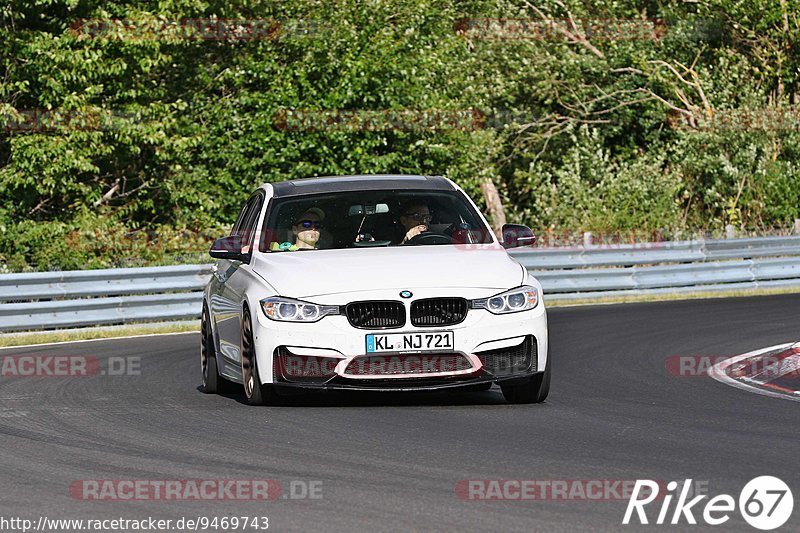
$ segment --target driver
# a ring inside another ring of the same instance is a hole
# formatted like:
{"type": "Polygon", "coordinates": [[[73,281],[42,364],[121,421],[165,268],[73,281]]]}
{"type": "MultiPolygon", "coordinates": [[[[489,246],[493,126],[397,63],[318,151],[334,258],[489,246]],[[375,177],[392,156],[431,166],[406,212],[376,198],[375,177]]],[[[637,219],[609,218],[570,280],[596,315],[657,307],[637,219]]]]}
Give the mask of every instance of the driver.
{"type": "Polygon", "coordinates": [[[429,224],[432,219],[432,213],[427,203],[422,200],[415,200],[405,205],[399,220],[405,231],[405,235],[402,241],[403,244],[423,232],[429,231],[429,224]]]}

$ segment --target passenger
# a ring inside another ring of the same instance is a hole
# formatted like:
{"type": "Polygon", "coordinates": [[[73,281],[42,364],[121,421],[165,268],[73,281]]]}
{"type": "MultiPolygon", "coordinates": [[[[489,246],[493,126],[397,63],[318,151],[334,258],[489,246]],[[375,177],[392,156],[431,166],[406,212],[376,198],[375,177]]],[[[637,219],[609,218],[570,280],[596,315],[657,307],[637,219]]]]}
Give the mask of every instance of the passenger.
{"type": "Polygon", "coordinates": [[[292,227],[292,231],[295,237],[295,244],[298,249],[315,249],[319,246],[320,230],[323,227],[322,222],[325,218],[325,214],[320,208],[312,207],[296,218],[295,222],[292,227]]]}
{"type": "Polygon", "coordinates": [[[295,218],[291,228],[295,241],[294,243],[286,242],[282,243],[274,242],[270,244],[270,250],[277,251],[293,251],[303,249],[317,249],[319,244],[320,234],[320,230],[323,226],[322,222],[325,218],[325,214],[323,210],[316,207],[312,207],[302,212],[299,216],[295,218]]]}

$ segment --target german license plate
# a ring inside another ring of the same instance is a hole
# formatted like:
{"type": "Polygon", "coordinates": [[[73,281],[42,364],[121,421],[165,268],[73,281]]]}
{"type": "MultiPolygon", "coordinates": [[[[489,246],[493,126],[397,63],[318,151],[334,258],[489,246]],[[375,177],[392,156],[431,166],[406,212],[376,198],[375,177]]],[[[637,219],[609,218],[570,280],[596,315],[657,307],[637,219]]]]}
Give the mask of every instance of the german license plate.
{"type": "Polygon", "coordinates": [[[451,331],[440,331],[442,332],[422,333],[403,333],[381,334],[370,334],[366,335],[366,349],[367,353],[379,352],[405,352],[439,350],[454,350],[454,333],[451,331]]]}

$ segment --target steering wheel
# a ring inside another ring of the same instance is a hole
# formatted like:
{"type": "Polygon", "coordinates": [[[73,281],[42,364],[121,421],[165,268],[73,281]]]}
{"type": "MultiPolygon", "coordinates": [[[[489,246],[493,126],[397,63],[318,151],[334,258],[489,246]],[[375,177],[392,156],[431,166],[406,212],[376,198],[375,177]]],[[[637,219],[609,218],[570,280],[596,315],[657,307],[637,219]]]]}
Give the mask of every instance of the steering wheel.
{"type": "Polygon", "coordinates": [[[416,245],[425,244],[451,244],[454,242],[452,238],[446,234],[428,231],[422,232],[416,235],[407,241],[406,244],[416,245]]]}

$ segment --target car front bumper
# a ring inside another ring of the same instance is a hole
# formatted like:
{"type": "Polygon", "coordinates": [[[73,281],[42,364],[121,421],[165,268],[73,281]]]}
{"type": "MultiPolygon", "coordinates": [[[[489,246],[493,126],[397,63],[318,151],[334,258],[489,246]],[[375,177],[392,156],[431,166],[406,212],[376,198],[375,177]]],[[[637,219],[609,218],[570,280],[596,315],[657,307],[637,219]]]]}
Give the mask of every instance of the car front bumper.
{"type": "MultiPolygon", "coordinates": [[[[470,309],[462,323],[439,327],[415,327],[407,323],[404,327],[384,330],[355,328],[343,315],[328,316],[315,323],[279,322],[268,319],[259,308],[253,333],[262,383],[272,383],[282,388],[361,390],[381,391],[430,390],[464,387],[489,382],[521,381],[545,369],[548,358],[547,316],[542,302],[535,309],[503,315],[495,315],[484,309],[470,309]],[[447,331],[453,332],[453,350],[410,350],[403,352],[367,352],[367,334],[406,333],[433,333],[447,331]],[[383,369],[395,368],[395,373],[385,373],[383,369]],[[362,370],[354,374],[357,365],[362,370]],[[433,361],[445,362],[438,366],[433,361]],[[451,362],[457,358],[458,364],[451,362]]],[[[433,296],[425,291],[414,291],[418,299],[433,296]]],[[[487,291],[475,291],[469,298],[484,297],[487,291]]],[[[335,303],[316,299],[316,303],[335,303]]],[[[439,290],[435,296],[443,296],[439,290]]]]}

